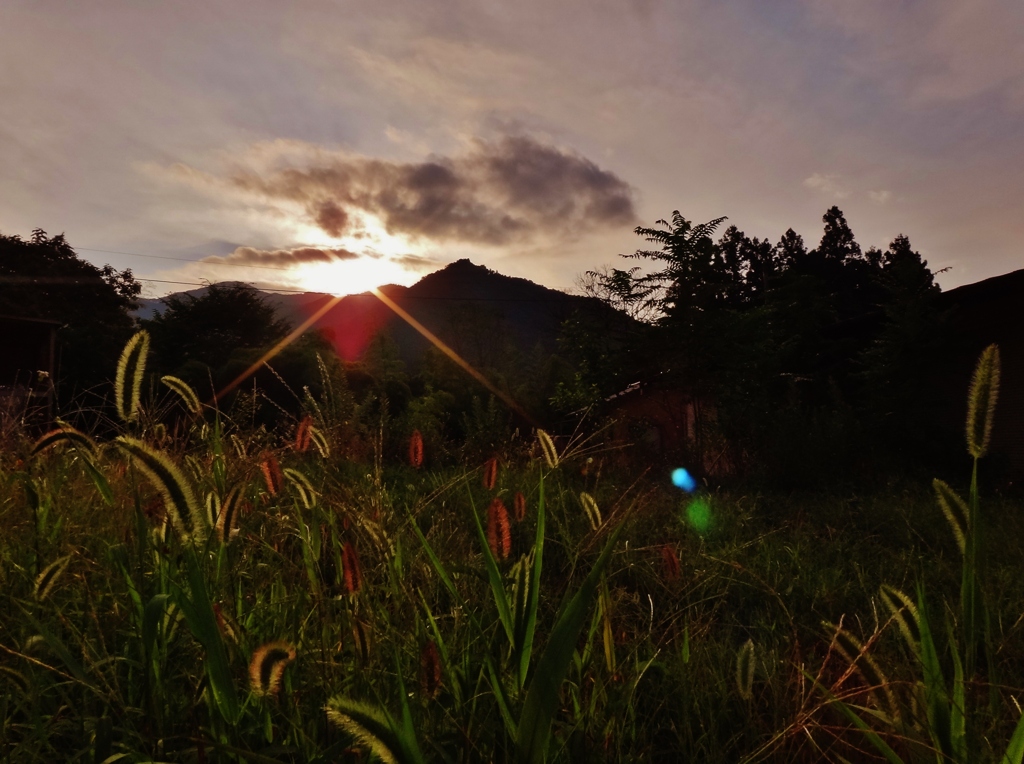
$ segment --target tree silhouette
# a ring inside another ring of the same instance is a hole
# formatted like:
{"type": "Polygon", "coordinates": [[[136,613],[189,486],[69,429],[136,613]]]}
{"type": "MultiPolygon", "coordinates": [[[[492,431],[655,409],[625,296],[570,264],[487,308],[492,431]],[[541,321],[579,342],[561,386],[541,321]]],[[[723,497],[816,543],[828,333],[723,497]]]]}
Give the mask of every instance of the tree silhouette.
{"type": "MultiPolygon", "coordinates": [[[[799,234],[789,228],[775,246],[730,226],[716,243],[711,237],[725,217],[694,226],[677,211],[654,227],[638,227],[635,232],[661,249],[642,249],[624,257],[655,262],[660,268],[645,274],[641,269],[590,271],[591,292],[615,307],[635,311],[638,304],[650,311],[650,321],[630,346],[632,374],[687,391],[696,403],[698,421],[703,403],[713,407],[715,428],[735,445],[734,460],[781,466],[839,463],[857,452],[858,429],[890,435],[896,430],[911,431],[927,417],[927,396],[913,397],[936,356],[937,290],[928,266],[903,235],[896,237],[886,251],[861,249],[842,211],[834,205],[824,213],[821,243],[809,252],[799,234]]],[[[696,422],[696,451],[701,454],[701,421],[696,422]]],[[[581,370],[597,380],[591,364],[581,370]]],[[[588,344],[574,336],[573,343],[584,348],[588,344]]]]}
{"type": "Polygon", "coordinates": [[[109,381],[112,377],[121,348],[134,329],[134,321],[130,313],[142,288],[129,270],[118,272],[109,265],[98,267],[80,259],[62,233],[51,238],[42,229],[35,229],[27,242],[18,236],[0,236],[0,314],[18,317],[55,320],[63,324],[58,332],[59,352],[59,380],[63,382],[62,388],[87,388],[109,381]]]}
{"type": "Polygon", "coordinates": [[[174,295],[164,300],[165,308],[151,319],[141,322],[151,335],[157,364],[166,372],[186,377],[193,381],[205,381],[211,370],[220,369],[239,351],[267,348],[285,336],[289,330],[288,323],[278,318],[274,309],[254,287],[241,283],[211,284],[202,295],[174,295]]]}

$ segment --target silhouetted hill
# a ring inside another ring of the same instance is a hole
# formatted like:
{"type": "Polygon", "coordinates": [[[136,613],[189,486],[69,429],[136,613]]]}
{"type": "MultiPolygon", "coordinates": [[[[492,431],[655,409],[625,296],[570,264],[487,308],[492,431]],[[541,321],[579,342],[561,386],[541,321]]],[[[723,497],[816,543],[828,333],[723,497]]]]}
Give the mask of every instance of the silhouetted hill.
{"type": "Polygon", "coordinates": [[[948,376],[940,382],[949,405],[945,411],[937,413],[963,432],[966,410],[966,394],[977,359],[984,348],[993,343],[999,345],[1002,369],[1000,391],[992,434],[993,467],[1007,469],[1007,474],[1024,479],[1024,307],[1024,269],[1003,275],[960,287],[941,294],[940,303],[948,312],[949,338],[946,349],[948,376]]]}
{"type": "MultiPolygon", "coordinates": [[[[554,353],[561,323],[577,310],[608,320],[630,321],[594,298],[576,296],[542,286],[526,279],[506,276],[463,259],[426,276],[411,287],[388,285],[380,289],[413,318],[474,365],[487,365],[488,357],[509,342],[524,353],[536,349],[554,353]]],[[[332,338],[341,356],[347,360],[357,359],[375,335],[385,330],[397,345],[400,357],[407,365],[414,367],[430,343],[371,292],[343,297],[314,323],[314,327],[322,329],[332,338]]],[[[323,293],[282,294],[265,292],[266,299],[278,310],[280,316],[297,325],[323,308],[335,298],[323,293]]],[[[159,309],[160,300],[145,300],[137,313],[142,317],[149,317],[159,309]]],[[[206,290],[198,289],[184,293],[199,296],[206,290]]]]}

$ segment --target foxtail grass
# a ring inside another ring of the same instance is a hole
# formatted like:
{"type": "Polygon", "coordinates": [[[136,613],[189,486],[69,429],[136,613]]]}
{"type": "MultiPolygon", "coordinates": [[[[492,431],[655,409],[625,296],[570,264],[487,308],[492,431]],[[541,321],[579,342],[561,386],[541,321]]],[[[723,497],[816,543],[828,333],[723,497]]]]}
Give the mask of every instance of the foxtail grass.
{"type": "Polygon", "coordinates": [[[487,533],[488,545],[493,556],[499,560],[507,560],[511,552],[511,534],[508,511],[500,497],[495,497],[491,502],[488,508],[487,533]]]}
{"type": "Polygon", "coordinates": [[[136,333],[128,342],[122,352],[117,366],[115,380],[115,403],[120,418],[125,422],[132,422],[137,419],[140,406],[140,395],[150,343],[150,337],[147,331],[143,330],[136,333]]]}
{"type": "Polygon", "coordinates": [[[195,415],[199,415],[202,411],[202,407],[199,399],[193,388],[186,382],[177,377],[171,375],[161,376],[161,382],[178,396],[188,411],[195,415]]]}
{"type": "Polygon", "coordinates": [[[274,641],[261,646],[253,653],[249,667],[250,687],[255,696],[266,697],[276,695],[280,688],[284,671],[288,664],[296,659],[296,651],[293,645],[283,641],[274,641]]]}
{"type": "Polygon", "coordinates": [[[115,440],[116,445],[129,456],[147,478],[163,499],[165,511],[175,529],[184,540],[195,539],[201,543],[205,538],[207,531],[206,518],[182,472],[167,454],[154,449],[144,442],[127,436],[120,436],[115,440]]]}
{"type": "Polygon", "coordinates": [[[414,430],[409,441],[409,452],[408,457],[410,465],[417,470],[422,467],[424,458],[424,447],[422,435],[419,430],[414,430]]]}

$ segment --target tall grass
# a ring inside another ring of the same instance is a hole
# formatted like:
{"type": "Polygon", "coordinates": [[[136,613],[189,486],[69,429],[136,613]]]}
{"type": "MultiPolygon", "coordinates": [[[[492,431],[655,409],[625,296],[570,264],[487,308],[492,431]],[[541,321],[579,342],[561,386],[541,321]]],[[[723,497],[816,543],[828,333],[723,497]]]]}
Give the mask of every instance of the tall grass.
{"type": "Polygon", "coordinates": [[[547,432],[491,461],[443,471],[424,469],[423,439],[409,432],[408,464],[384,460],[379,420],[366,429],[378,450],[367,463],[343,457],[351,445],[328,400],[307,400],[304,412],[279,433],[253,427],[246,416],[204,405],[180,379],[134,390],[146,370],[141,339],[127,347],[118,402],[122,431],[98,437],[78,420],[0,453],[0,721],[0,761],[452,761],[865,761],[885,754],[879,742],[903,760],[1000,761],[1019,761],[1020,729],[1008,707],[1024,682],[1024,650],[1020,649],[1024,588],[1019,584],[1020,520],[1012,505],[986,499],[983,517],[976,483],[964,499],[943,483],[941,512],[926,487],[900,486],[878,496],[730,494],[724,491],[675,492],[667,478],[624,475],[579,442],[559,450],[547,432]],[[967,669],[964,607],[955,608],[974,543],[974,577],[988,616],[976,618],[979,659],[967,669]],[[974,535],[981,516],[990,528],[982,545],[974,535]],[[942,526],[945,511],[960,536],[942,526]]]}

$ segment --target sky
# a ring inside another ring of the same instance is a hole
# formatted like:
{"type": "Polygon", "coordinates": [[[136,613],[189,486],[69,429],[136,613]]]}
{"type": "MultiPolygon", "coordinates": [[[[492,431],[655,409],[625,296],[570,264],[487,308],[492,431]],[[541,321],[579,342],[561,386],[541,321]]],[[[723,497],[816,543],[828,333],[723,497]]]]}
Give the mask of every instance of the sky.
{"type": "Polygon", "coordinates": [[[33,228],[64,234],[83,258],[132,270],[153,297],[206,281],[245,280],[264,287],[352,293],[385,283],[409,284],[459,257],[557,288],[571,288],[582,271],[627,263],[618,257],[645,245],[632,230],[679,212],[696,223],[723,216],[747,234],[776,241],[791,227],[812,247],[820,238],[824,210],[838,204],[862,247],[884,247],[901,232],[925,258],[945,290],[1024,267],[1024,5],[1013,0],[519,0],[375,0],[368,2],[213,0],[161,3],[132,0],[4,0],[0,5],[0,234],[29,236],[33,228]]]}

